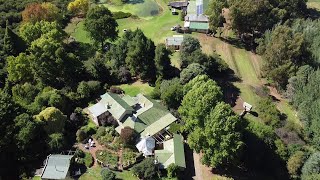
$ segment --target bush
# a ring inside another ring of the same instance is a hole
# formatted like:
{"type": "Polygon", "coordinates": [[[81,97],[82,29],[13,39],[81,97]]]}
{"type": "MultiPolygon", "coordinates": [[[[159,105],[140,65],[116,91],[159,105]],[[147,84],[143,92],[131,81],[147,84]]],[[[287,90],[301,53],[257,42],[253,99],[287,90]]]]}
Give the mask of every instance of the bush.
{"type": "Polygon", "coordinates": [[[116,19],[122,19],[126,18],[131,17],[132,14],[131,13],[121,12],[123,11],[119,11],[117,12],[113,12],[113,17],[116,19]]]}
{"type": "Polygon", "coordinates": [[[88,125],[84,126],[80,129],[82,130],[88,135],[86,136],[90,136],[96,133],[97,129],[97,127],[93,127],[88,125]]]}
{"type": "Polygon", "coordinates": [[[285,161],[288,159],[288,154],[286,145],[281,141],[283,140],[277,139],[274,143],[276,147],[276,152],[281,158],[282,159],[285,161]]]}
{"type": "Polygon", "coordinates": [[[115,180],[116,178],[116,174],[115,173],[108,169],[102,169],[101,171],[101,175],[103,180],[115,180]]]}
{"type": "Polygon", "coordinates": [[[106,135],[101,137],[98,139],[99,143],[103,144],[104,145],[110,145],[108,144],[112,143],[113,139],[114,139],[112,135],[108,134],[106,134],[106,135]]]}
{"type": "Polygon", "coordinates": [[[85,131],[80,129],[78,130],[77,130],[76,134],[76,138],[78,142],[82,142],[88,137],[85,131]]]}
{"type": "Polygon", "coordinates": [[[259,113],[259,118],[261,118],[267,125],[271,125],[271,126],[275,127],[279,124],[280,120],[280,113],[276,106],[275,105],[270,98],[264,98],[259,101],[257,105],[257,110],[259,113]]]}
{"type": "Polygon", "coordinates": [[[178,122],[175,122],[171,124],[170,127],[168,131],[173,134],[179,134],[177,133],[181,132],[182,125],[177,123],[178,122]]]}
{"type": "Polygon", "coordinates": [[[120,138],[121,142],[122,142],[126,145],[130,145],[134,144],[136,136],[136,132],[134,131],[135,130],[129,127],[123,127],[125,128],[121,129],[120,138]]]}
{"type": "Polygon", "coordinates": [[[86,167],[91,167],[93,164],[93,158],[90,153],[87,153],[86,151],[84,159],[84,163],[86,167]]]}
{"type": "Polygon", "coordinates": [[[115,86],[111,86],[109,91],[112,93],[118,94],[122,94],[125,92],[120,88],[115,86]]]}
{"type": "Polygon", "coordinates": [[[109,152],[110,151],[105,150],[101,151],[103,150],[98,150],[97,152],[96,150],[96,155],[97,159],[103,162],[105,166],[106,165],[107,165],[111,166],[109,167],[115,169],[117,168],[118,160],[118,156],[109,152]]]}
{"type": "Polygon", "coordinates": [[[140,163],[134,166],[132,169],[133,174],[139,178],[140,179],[147,179],[145,180],[152,179],[156,174],[156,170],[153,158],[146,158],[140,163]]]}
{"type": "Polygon", "coordinates": [[[173,163],[171,164],[167,167],[167,175],[170,179],[171,178],[177,177],[177,174],[179,170],[179,167],[173,163]]]}
{"type": "Polygon", "coordinates": [[[123,150],[122,153],[122,159],[123,157],[122,162],[123,166],[125,167],[133,165],[136,161],[137,153],[130,149],[127,148],[123,150]]]}
{"type": "Polygon", "coordinates": [[[316,152],[310,156],[304,165],[302,169],[302,179],[308,179],[312,176],[320,174],[320,152],[316,152]]]}
{"type": "Polygon", "coordinates": [[[287,167],[288,171],[292,178],[296,178],[299,177],[300,173],[300,170],[304,162],[305,158],[304,152],[300,151],[298,151],[290,157],[287,163],[287,167]]]}

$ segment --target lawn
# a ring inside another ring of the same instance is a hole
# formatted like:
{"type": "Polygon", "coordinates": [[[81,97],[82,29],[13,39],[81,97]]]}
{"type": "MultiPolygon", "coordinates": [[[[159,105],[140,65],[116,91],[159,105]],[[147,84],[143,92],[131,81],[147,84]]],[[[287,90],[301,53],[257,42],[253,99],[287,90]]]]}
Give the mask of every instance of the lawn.
{"type": "Polygon", "coordinates": [[[137,94],[141,93],[145,95],[150,95],[151,91],[152,93],[153,87],[149,86],[148,83],[144,83],[137,81],[139,82],[137,82],[130,84],[123,84],[119,86],[121,89],[125,91],[125,94],[132,96],[136,96],[137,94]]]}
{"type": "MultiPolygon", "coordinates": [[[[171,14],[171,12],[165,2],[161,0],[153,1],[155,0],[146,0],[142,3],[132,4],[127,4],[119,6],[104,4],[107,7],[113,12],[118,11],[131,12],[129,13],[135,14],[139,16],[139,18],[129,18],[121,19],[117,20],[119,26],[118,28],[120,38],[123,33],[123,29],[129,29],[134,30],[138,28],[144,32],[146,36],[152,39],[156,44],[160,43],[164,43],[166,37],[177,33],[170,30],[171,27],[178,24],[183,25],[183,21],[180,21],[180,16],[175,16],[171,14]],[[154,9],[155,6],[161,10],[156,14],[152,14],[150,9],[154,9]],[[147,12],[141,10],[141,8],[146,8],[147,12]],[[140,14],[144,12],[146,14],[140,14]]],[[[78,41],[87,43],[91,42],[87,32],[84,29],[84,25],[83,21],[75,25],[71,23],[65,31],[72,32],[71,35],[78,41]],[[71,28],[75,28],[74,30],[71,28]]]]}
{"type": "Polygon", "coordinates": [[[308,0],[307,4],[309,8],[314,8],[320,10],[320,0],[308,0]]]}
{"type": "MultiPolygon", "coordinates": [[[[230,44],[221,40],[222,39],[216,38],[208,37],[202,34],[192,34],[200,40],[202,47],[203,51],[208,54],[215,52],[221,56],[221,57],[241,80],[242,81],[233,84],[240,90],[240,96],[242,100],[247,102],[253,105],[253,111],[261,97],[256,94],[254,90],[255,87],[259,87],[263,84],[260,78],[260,71],[262,64],[262,58],[259,56],[253,53],[235,45],[230,44]]],[[[289,105],[287,101],[276,102],[278,109],[287,116],[288,120],[289,121],[297,125],[297,127],[303,127],[300,121],[296,115],[296,111],[289,105]]],[[[253,120],[257,120],[260,119],[250,114],[249,113],[246,117],[253,120]]],[[[229,37],[233,37],[233,33],[228,31],[229,37]]],[[[241,109],[236,109],[237,112],[241,112],[241,109]]]]}
{"type": "MultiPolygon", "coordinates": [[[[102,178],[100,174],[101,170],[101,167],[97,166],[99,167],[94,167],[87,169],[87,172],[80,176],[79,180],[102,180],[102,178]]],[[[130,171],[124,171],[120,172],[114,171],[117,177],[117,179],[122,180],[139,180],[135,177],[134,177],[130,171]]]]}

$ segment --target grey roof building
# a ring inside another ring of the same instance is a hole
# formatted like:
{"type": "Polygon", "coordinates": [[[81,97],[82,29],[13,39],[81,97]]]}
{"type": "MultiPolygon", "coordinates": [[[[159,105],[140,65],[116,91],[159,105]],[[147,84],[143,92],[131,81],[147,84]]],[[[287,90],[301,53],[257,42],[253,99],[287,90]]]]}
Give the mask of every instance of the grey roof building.
{"type": "Polygon", "coordinates": [[[60,155],[49,155],[46,160],[46,163],[41,176],[41,179],[58,179],[56,180],[65,179],[69,174],[69,169],[71,160],[73,157],[73,155],[62,155],[58,154],[60,155]]]}
{"type": "Polygon", "coordinates": [[[179,50],[184,38],[183,35],[174,35],[171,37],[167,37],[165,43],[167,48],[170,47],[171,47],[177,50],[178,48],[179,50]]]}

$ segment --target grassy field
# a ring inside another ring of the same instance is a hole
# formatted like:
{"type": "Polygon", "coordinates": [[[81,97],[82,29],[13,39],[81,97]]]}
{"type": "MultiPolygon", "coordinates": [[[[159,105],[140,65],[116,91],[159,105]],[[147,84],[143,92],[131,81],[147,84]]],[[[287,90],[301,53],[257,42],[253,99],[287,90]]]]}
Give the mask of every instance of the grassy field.
{"type": "MultiPolygon", "coordinates": [[[[132,4],[127,4],[120,6],[105,4],[103,5],[107,7],[112,11],[120,11],[129,12],[135,14],[139,16],[139,18],[129,18],[121,19],[117,20],[118,24],[119,36],[123,35],[123,29],[129,29],[134,30],[138,28],[143,30],[146,36],[152,39],[156,44],[164,42],[167,36],[171,36],[177,33],[170,30],[171,27],[178,24],[183,25],[183,21],[180,21],[180,15],[176,16],[172,15],[165,1],[161,0],[153,1],[155,0],[146,0],[142,3],[132,4]],[[153,14],[152,9],[155,9],[155,7],[159,9],[158,13],[153,14]],[[141,9],[146,9],[146,12],[141,9]],[[144,12],[146,14],[140,14],[144,12]]],[[[83,22],[76,24],[78,25],[70,24],[65,30],[70,33],[77,41],[89,43],[91,41],[87,33],[84,29],[83,22]]]]}
{"type": "MultiPolygon", "coordinates": [[[[225,42],[218,38],[208,37],[202,34],[195,34],[194,36],[200,40],[202,47],[203,51],[208,54],[215,52],[220,55],[223,60],[228,64],[230,68],[234,71],[235,75],[241,79],[239,82],[235,82],[234,84],[240,91],[240,97],[242,101],[245,101],[253,105],[253,111],[261,97],[256,94],[254,89],[262,86],[263,84],[260,78],[260,71],[262,64],[262,58],[259,56],[253,53],[235,45],[225,42]]],[[[297,127],[302,127],[301,121],[297,118],[296,113],[293,108],[289,105],[287,101],[283,100],[284,101],[275,102],[279,110],[286,115],[289,121],[297,125],[297,127]]],[[[258,120],[260,119],[250,114],[245,117],[252,119],[258,120]]],[[[238,112],[242,111],[241,104],[234,108],[238,112]]]]}
{"type": "MultiPolygon", "coordinates": [[[[87,172],[80,176],[79,180],[102,180],[102,178],[100,174],[101,170],[101,167],[94,167],[87,169],[87,172]]],[[[114,171],[118,180],[138,180],[137,178],[133,176],[131,172],[129,171],[118,172],[114,171]]]]}
{"type": "Polygon", "coordinates": [[[149,86],[148,83],[142,83],[138,81],[139,82],[137,82],[130,84],[123,84],[119,86],[119,87],[125,91],[125,94],[127,94],[131,96],[135,96],[140,93],[144,94],[145,95],[150,95],[151,91],[152,93],[153,87],[149,86]]]}
{"type": "Polygon", "coordinates": [[[320,0],[308,0],[307,4],[309,8],[314,8],[320,10],[320,0]]]}

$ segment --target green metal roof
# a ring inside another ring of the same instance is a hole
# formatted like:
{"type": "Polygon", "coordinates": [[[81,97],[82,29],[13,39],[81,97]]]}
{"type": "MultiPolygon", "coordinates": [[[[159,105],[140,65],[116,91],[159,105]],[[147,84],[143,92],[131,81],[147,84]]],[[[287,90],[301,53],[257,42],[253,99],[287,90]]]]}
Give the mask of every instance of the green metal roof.
{"type": "Polygon", "coordinates": [[[134,109],[128,104],[117,94],[112,93],[108,93],[111,97],[125,109],[127,110],[134,111],[134,109]]]}
{"type": "Polygon", "coordinates": [[[167,114],[163,116],[159,119],[145,128],[145,129],[141,134],[142,136],[146,136],[151,135],[151,136],[157,133],[171,124],[177,120],[171,113],[167,113],[167,114]]]}
{"type": "Polygon", "coordinates": [[[47,161],[41,176],[42,179],[65,179],[68,173],[70,165],[70,162],[73,156],[71,155],[50,155],[47,157],[47,161]]]}
{"type": "Polygon", "coordinates": [[[204,30],[208,30],[209,28],[209,23],[204,23],[194,22],[190,22],[190,24],[189,28],[192,29],[204,30]]]}
{"type": "Polygon", "coordinates": [[[138,103],[133,99],[135,98],[132,98],[132,97],[128,95],[124,95],[122,98],[128,105],[132,107],[133,106],[136,104],[138,103]]]}
{"type": "Polygon", "coordinates": [[[185,159],[184,146],[183,142],[183,138],[181,135],[175,134],[174,133],[174,137],[171,139],[163,143],[164,149],[162,150],[155,150],[155,156],[161,165],[160,167],[165,168],[166,168],[171,164],[173,163],[180,167],[186,168],[185,159]]]}

